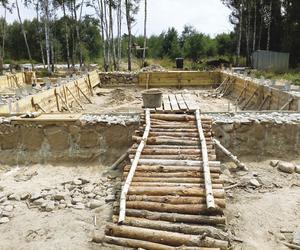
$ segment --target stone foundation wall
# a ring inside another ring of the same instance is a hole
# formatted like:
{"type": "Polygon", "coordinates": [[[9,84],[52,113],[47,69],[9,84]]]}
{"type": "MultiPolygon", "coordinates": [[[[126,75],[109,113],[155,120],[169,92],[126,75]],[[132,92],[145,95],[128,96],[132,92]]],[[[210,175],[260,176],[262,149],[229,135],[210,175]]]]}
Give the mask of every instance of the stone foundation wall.
{"type": "Polygon", "coordinates": [[[132,143],[132,135],[134,131],[138,126],[138,122],[135,122],[123,120],[122,123],[113,123],[100,119],[96,120],[84,119],[75,121],[64,121],[50,122],[41,120],[33,122],[13,122],[0,124],[0,164],[6,164],[10,165],[19,164],[49,163],[53,164],[70,162],[71,163],[85,163],[90,162],[105,165],[109,165],[113,163],[124,153],[128,150],[132,143]]]}
{"type": "MultiPolygon", "coordinates": [[[[246,113],[234,115],[230,114],[224,115],[217,114],[211,115],[214,120],[213,130],[216,138],[228,149],[239,157],[251,157],[261,159],[269,157],[282,158],[299,158],[300,154],[300,114],[298,113],[293,114],[283,113],[259,114],[254,113],[250,114],[246,113]]],[[[221,152],[217,152],[220,159],[227,159],[221,152]]]]}
{"type": "Polygon", "coordinates": [[[138,84],[139,80],[138,75],[137,73],[121,72],[110,72],[104,73],[106,72],[100,72],[99,75],[101,81],[101,85],[103,86],[114,85],[125,85],[138,84]]]}

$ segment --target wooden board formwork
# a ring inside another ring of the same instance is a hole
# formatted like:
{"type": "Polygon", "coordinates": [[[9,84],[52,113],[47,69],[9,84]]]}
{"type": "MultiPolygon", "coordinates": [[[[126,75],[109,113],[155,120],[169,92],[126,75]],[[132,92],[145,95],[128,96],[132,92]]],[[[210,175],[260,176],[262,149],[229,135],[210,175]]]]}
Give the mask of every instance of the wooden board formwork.
{"type": "Polygon", "coordinates": [[[148,83],[148,87],[174,87],[197,86],[211,87],[219,78],[219,72],[209,72],[187,71],[169,71],[167,72],[150,72],[152,73],[147,72],[139,74],[139,86],[146,87],[147,83],[148,75],[150,80],[148,83]]]}
{"type": "MultiPolygon", "coordinates": [[[[64,84],[58,87],[43,91],[32,96],[27,96],[18,101],[11,104],[11,112],[22,113],[26,112],[41,111],[39,105],[45,112],[58,112],[57,103],[57,99],[58,99],[60,107],[64,106],[66,108],[65,102],[70,105],[68,106],[72,106],[75,101],[73,97],[67,89],[66,91],[66,87],[71,91],[76,98],[81,100],[83,104],[84,103],[88,103],[85,96],[79,91],[78,86],[86,96],[91,96],[91,86],[96,86],[99,82],[99,77],[96,78],[95,75],[98,76],[97,71],[89,73],[89,74],[77,79],[64,84]],[[91,80],[91,84],[89,81],[88,75],[92,75],[91,80]],[[60,97],[56,98],[56,92],[60,97]],[[65,101],[64,102],[60,99],[61,98],[65,101]]],[[[8,105],[4,105],[0,107],[0,113],[9,113],[10,111],[8,105]]]]}

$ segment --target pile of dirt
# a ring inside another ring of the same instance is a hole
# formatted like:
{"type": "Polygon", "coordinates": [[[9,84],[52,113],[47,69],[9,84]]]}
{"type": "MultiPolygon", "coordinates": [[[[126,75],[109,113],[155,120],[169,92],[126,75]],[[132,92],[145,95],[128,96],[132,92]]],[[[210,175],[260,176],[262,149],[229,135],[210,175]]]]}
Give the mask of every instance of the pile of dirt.
{"type": "Polygon", "coordinates": [[[110,98],[111,99],[110,103],[113,104],[119,105],[124,103],[131,102],[135,100],[135,97],[129,94],[126,94],[124,89],[122,89],[118,88],[114,90],[109,94],[111,95],[110,98]]]}
{"type": "Polygon", "coordinates": [[[155,64],[148,66],[141,69],[140,71],[143,72],[163,72],[167,71],[165,68],[159,65],[155,64]]]}

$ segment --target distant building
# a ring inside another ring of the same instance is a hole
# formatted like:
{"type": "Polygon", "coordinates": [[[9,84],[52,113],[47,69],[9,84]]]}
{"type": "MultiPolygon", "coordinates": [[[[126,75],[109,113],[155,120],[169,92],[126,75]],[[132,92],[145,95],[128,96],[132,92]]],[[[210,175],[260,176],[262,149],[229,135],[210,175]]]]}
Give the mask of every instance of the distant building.
{"type": "Polygon", "coordinates": [[[252,65],[253,69],[262,70],[284,71],[289,69],[289,53],[275,52],[271,51],[259,50],[252,53],[252,65]]]}

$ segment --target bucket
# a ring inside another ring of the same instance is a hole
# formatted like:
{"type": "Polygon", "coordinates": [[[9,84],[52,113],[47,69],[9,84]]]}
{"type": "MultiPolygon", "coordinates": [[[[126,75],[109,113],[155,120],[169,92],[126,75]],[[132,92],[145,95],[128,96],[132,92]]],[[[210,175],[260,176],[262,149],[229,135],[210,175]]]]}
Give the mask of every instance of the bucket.
{"type": "Polygon", "coordinates": [[[144,91],[142,94],[143,100],[143,104],[144,108],[157,108],[161,107],[162,101],[162,92],[160,90],[152,89],[153,90],[144,91]]]}

